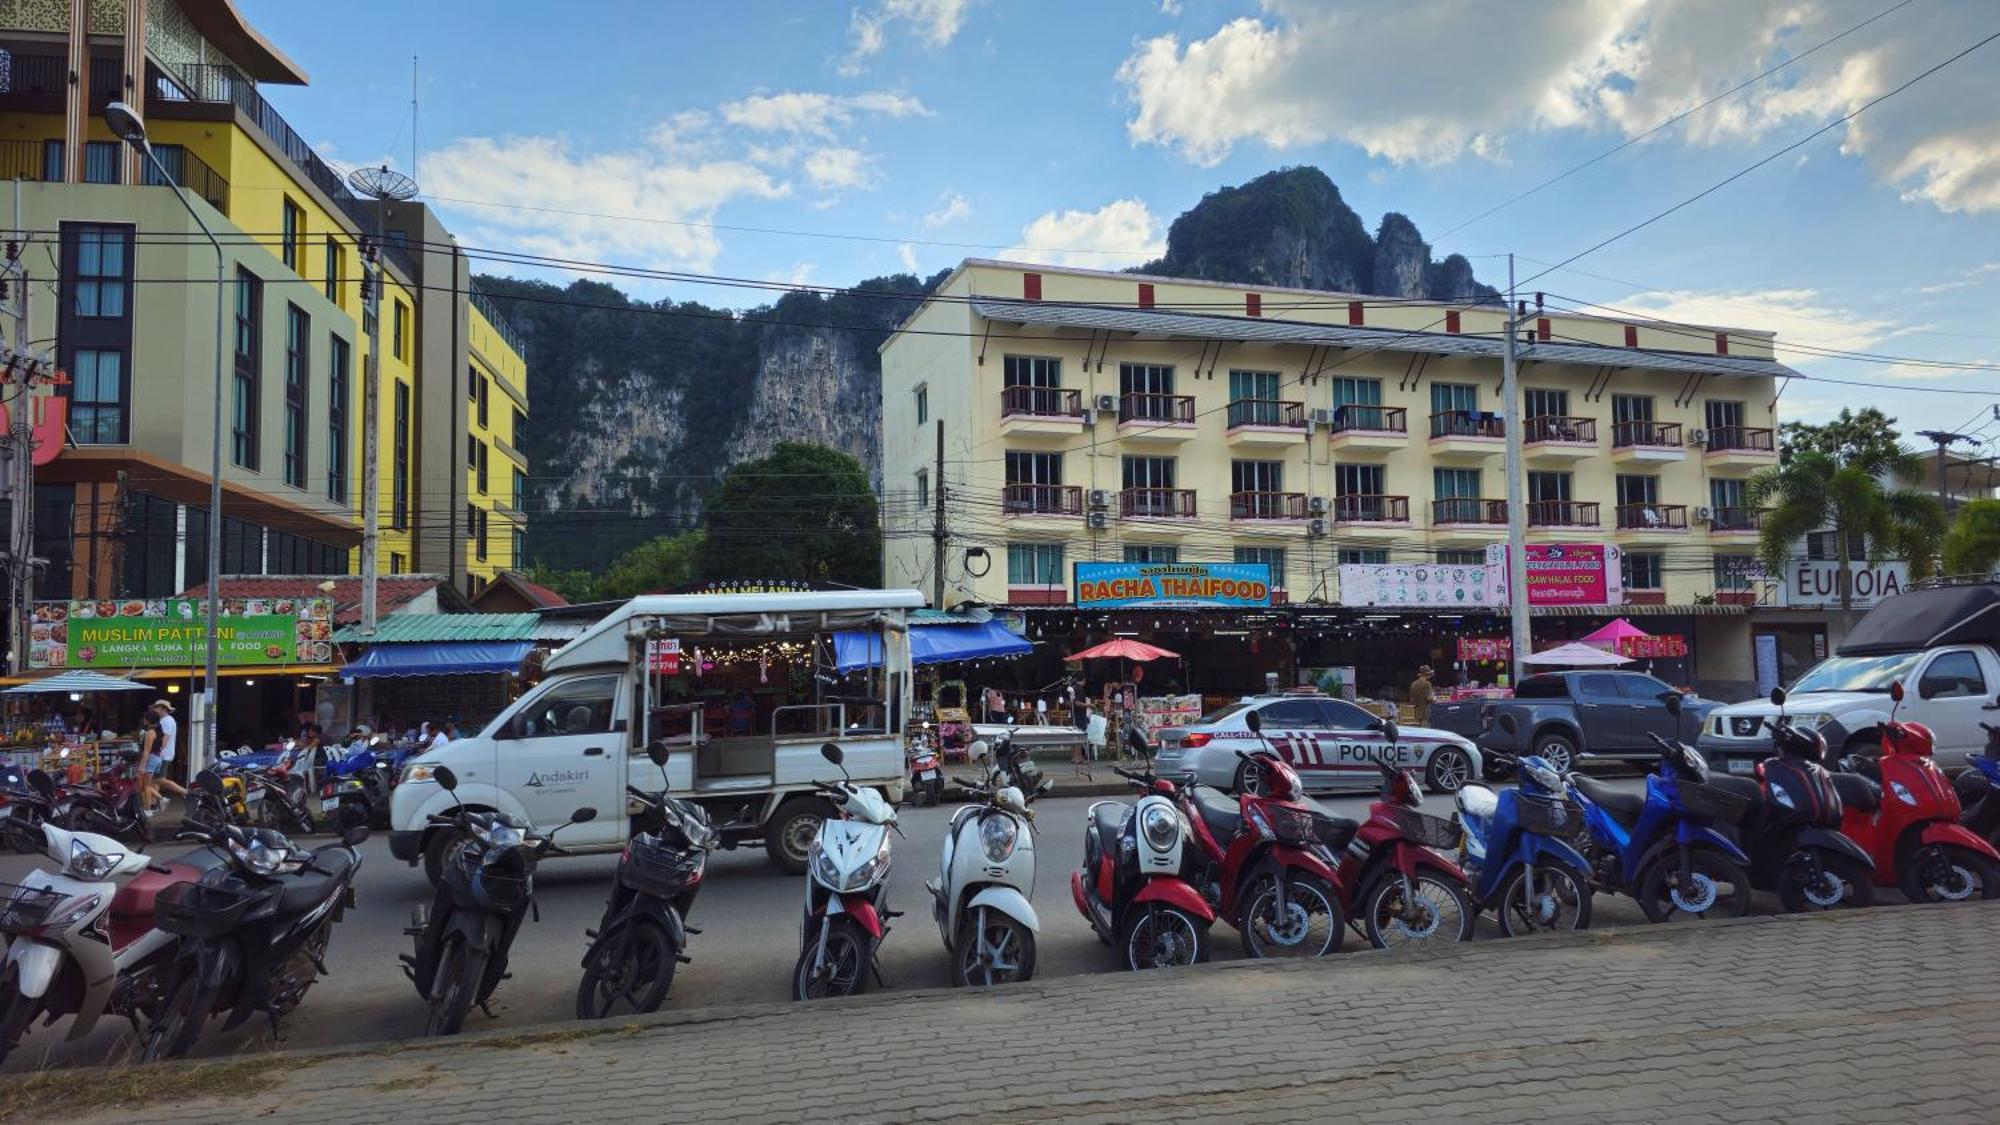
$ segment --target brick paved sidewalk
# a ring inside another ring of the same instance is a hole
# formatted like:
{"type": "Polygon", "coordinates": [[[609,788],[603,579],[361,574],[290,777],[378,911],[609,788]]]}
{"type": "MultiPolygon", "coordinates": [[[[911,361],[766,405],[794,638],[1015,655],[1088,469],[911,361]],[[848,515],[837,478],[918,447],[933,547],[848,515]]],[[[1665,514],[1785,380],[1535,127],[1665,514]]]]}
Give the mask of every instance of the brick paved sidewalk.
{"type": "MultiPolygon", "coordinates": [[[[283,1053],[163,1071],[144,1083],[132,1072],[104,1077],[168,1093],[161,1103],[99,1111],[101,1118],[49,1106],[37,1117],[154,1123],[250,1120],[445,1125],[507,1121],[1093,1120],[1428,1121],[1993,1121],[2000,1101],[2000,957],[1994,956],[1998,903],[1600,931],[1572,937],[1485,942],[1420,954],[1357,953],[1314,964],[1236,963],[1145,975],[1108,974],[981,992],[924,992],[797,1005],[687,1011],[622,1026],[571,1025],[333,1054],[283,1053]],[[201,1095],[171,1104],[176,1082],[201,1095]],[[215,1068],[240,1068],[226,1083],[215,1068]]],[[[902,940],[927,940],[922,926],[905,926],[902,940]]]]}

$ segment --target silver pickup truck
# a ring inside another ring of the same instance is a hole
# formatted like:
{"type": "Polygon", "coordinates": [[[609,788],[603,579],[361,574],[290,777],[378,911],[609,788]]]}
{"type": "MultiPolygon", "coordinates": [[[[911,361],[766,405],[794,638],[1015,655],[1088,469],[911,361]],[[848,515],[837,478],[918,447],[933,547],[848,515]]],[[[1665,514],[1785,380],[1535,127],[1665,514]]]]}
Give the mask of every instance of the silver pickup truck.
{"type": "Polygon", "coordinates": [[[1707,715],[1721,704],[1684,698],[1678,721],[1666,706],[1666,700],[1680,692],[1644,673],[1600,670],[1544,673],[1526,677],[1517,685],[1513,699],[1433,704],[1429,725],[1471,738],[1479,748],[1516,755],[1533,752],[1560,769],[1569,769],[1581,752],[1607,758],[1650,760],[1659,750],[1646,736],[1651,732],[1693,745],[1700,734],[1707,715]],[[1495,721],[1502,712],[1513,715],[1518,735],[1510,735],[1495,721]]]}

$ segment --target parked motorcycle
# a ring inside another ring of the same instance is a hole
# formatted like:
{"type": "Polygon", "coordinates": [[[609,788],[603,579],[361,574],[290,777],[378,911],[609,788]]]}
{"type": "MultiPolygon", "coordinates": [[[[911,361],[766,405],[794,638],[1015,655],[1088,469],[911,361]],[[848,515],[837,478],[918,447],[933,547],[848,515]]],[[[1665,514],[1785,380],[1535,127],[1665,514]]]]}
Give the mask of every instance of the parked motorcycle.
{"type": "Polygon", "coordinates": [[[621,854],[609,901],[597,927],[585,932],[592,941],[582,960],[584,974],[576,996],[579,1019],[598,1019],[611,1015],[621,1002],[636,1014],[656,1011],[665,1000],[678,965],[690,960],[684,953],[689,933],[699,932],[685,923],[705,871],[706,855],[720,840],[705,811],[696,804],[668,796],[665,766],[670,754],[665,743],[657,740],[648,747],[648,756],[662,771],[662,788],[653,794],[628,786],[626,796],[642,810],[633,818],[633,836],[621,854]]]}
{"type": "MultiPolygon", "coordinates": [[[[1376,801],[1370,805],[1368,818],[1348,840],[1341,862],[1334,869],[1334,888],[1351,926],[1355,926],[1376,948],[1428,940],[1465,941],[1472,939],[1475,921],[1469,879],[1446,854],[1458,848],[1464,833],[1459,823],[1422,812],[1424,797],[1415,773],[1379,759],[1376,764],[1384,780],[1376,801]]],[[[1393,746],[1401,735],[1392,719],[1379,725],[1386,744],[1393,746]]]]}
{"type": "Polygon", "coordinates": [[[204,850],[162,865],[110,837],[43,825],[44,854],[57,865],[54,871],[37,868],[18,885],[0,884],[0,932],[8,939],[4,967],[0,967],[0,1063],[38,1017],[47,1024],[74,1014],[66,1039],[75,1040],[91,1032],[104,1014],[127,1017],[137,1032],[158,1015],[164,976],[174,963],[179,938],[153,926],[154,898],[165,886],[198,878],[221,859],[204,850]]]}
{"type": "Polygon", "coordinates": [[[114,762],[106,763],[90,784],[70,786],[61,794],[55,819],[58,826],[71,831],[86,832],[110,837],[142,849],[152,841],[151,818],[142,808],[135,768],[139,756],[136,749],[122,752],[114,762]]]}
{"type": "Polygon", "coordinates": [[[1958,821],[1962,811],[1956,790],[1933,760],[1934,736],[1925,724],[1898,722],[1894,716],[1904,696],[1901,682],[1891,684],[1891,717],[1882,727],[1879,759],[1845,758],[1833,779],[1843,805],[1842,830],[1873,858],[1875,885],[1897,887],[1911,903],[2000,898],[2000,850],[1958,821]]]}
{"type": "Polygon", "coordinates": [[[794,998],[799,1000],[858,994],[866,988],[868,975],[882,976],[876,958],[889,919],[900,915],[885,908],[891,857],[890,828],[896,828],[896,810],[874,789],[855,785],[845,769],[842,748],[830,742],[822,747],[822,757],[842,770],[843,780],[837,784],[814,780],[813,787],[827,797],[840,816],[824,820],[809,849],[801,952],[794,971],[794,998]]]}
{"type": "Polygon", "coordinates": [[[1035,970],[1039,920],[1031,902],[1035,877],[1035,851],[1031,802],[1053,785],[1048,779],[1025,791],[1015,783],[1015,767],[1004,766],[983,741],[970,746],[971,758],[987,768],[984,781],[958,780],[970,799],[954,813],[942,843],[939,877],[925,885],[932,898],[934,917],[952,964],[952,978],[955,986],[987,986],[1031,979],[1035,970]]]}
{"type": "Polygon", "coordinates": [[[1134,785],[1143,794],[1135,806],[1113,801],[1094,802],[1086,812],[1084,865],[1071,873],[1073,901],[1103,943],[1118,946],[1127,969],[1133,970],[1187,965],[1208,960],[1210,928],[1216,917],[1215,909],[1196,886],[1210,860],[1192,840],[1193,825],[1180,808],[1182,789],[1194,785],[1192,777],[1167,778],[1114,766],[1112,771],[1134,785]]]}
{"type": "Polygon", "coordinates": [[[345,809],[353,809],[362,822],[372,824],[387,817],[393,781],[392,769],[383,757],[372,751],[361,751],[342,757],[330,758],[325,767],[318,800],[319,811],[324,815],[334,815],[345,809]]]}
{"type": "MultiPolygon", "coordinates": [[[[1521,776],[1517,787],[1498,791],[1479,784],[1467,784],[1454,795],[1465,831],[1460,864],[1471,877],[1475,909],[1492,912],[1504,936],[1544,931],[1568,931],[1588,928],[1593,904],[1590,863],[1572,842],[1584,829],[1582,807],[1566,798],[1562,775],[1544,758],[1495,754],[1521,776]]],[[[1515,718],[1504,714],[1498,720],[1512,735],[1515,718]]]]}
{"type": "MultiPolygon", "coordinates": [[[[1710,784],[1736,791],[1750,803],[1750,812],[1736,829],[1750,859],[1749,874],[1756,889],[1775,892],[1786,912],[1869,906],[1873,901],[1874,859],[1841,831],[1843,804],[1832,777],[1823,766],[1827,743],[1816,731],[1799,729],[1787,721],[1782,710],[1787,693],[1775,688],[1770,698],[1779,711],[1777,719],[1766,723],[1772,734],[1774,755],[1756,765],[1756,779],[1713,776],[1710,784]]],[[[1677,711],[1677,700],[1670,697],[1668,709],[1677,711]]]]}
{"type": "Polygon", "coordinates": [[[41,851],[46,842],[40,827],[52,818],[57,801],[57,792],[52,777],[38,769],[23,770],[8,765],[0,774],[0,794],[4,794],[6,805],[0,812],[0,838],[11,851],[20,854],[34,854],[41,851]]]}
{"type": "Polygon", "coordinates": [[[1954,777],[1954,788],[1961,805],[1961,823],[1996,847],[2000,847],[2000,726],[1981,722],[1980,726],[1986,733],[1986,745],[1981,752],[1967,755],[1967,769],[1954,777]]]}
{"type": "Polygon", "coordinates": [[[911,741],[908,752],[910,776],[908,785],[916,803],[919,807],[939,804],[943,798],[945,783],[942,772],[943,761],[937,738],[926,722],[921,733],[911,741]]]}
{"type": "MultiPolygon", "coordinates": [[[[406,973],[430,1008],[426,1035],[456,1035],[475,1002],[491,1017],[488,1001],[506,972],[509,950],[523,920],[532,911],[540,919],[533,897],[533,872],[542,855],[562,852],[554,843],[554,834],[565,827],[595,819],[595,808],[576,809],[567,822],[538,837],[533,826],[505,813],[469,810],[460,802],[451,814],[432,814],[430,823],[453,829],[454,846],[447,852],[431,909],[417,908],[405,933],[414,939],[414,953],[400,955],[406,973]]],[[[442,790],[455,796],[457,781],[454,772],[440,764],[431,775],[442,790]]]]}
{"type": "MultiPolygon", "coordinates": [[[[355,903],[353,884],[361,862],[357,847],[369,835],[365,824],[347,828],[339,841],[308,852],[270,829],[185,822],[177,837],[205,843],[225,860],[193,881],[172,883],[154,898],[154,925],[181,939],[159,1016],[142,1035],[141,1062],[180,1057],[191,1049],[213,1011],[229,1010],[224,1030],[236,1028],[261,1011],[273,1025],[298,1005],[316,977],[326,974],[325,956],[333,927],[355,903]]],[[[206,769],[195,778],[195,786],[220,798],[221,777],[206,769]]]]}
{"type": "Polygon", "coordinates": [[[246,787],[244,798],[258,826],[283,832],[311,834],[316,830],[316,819],[308,806],[309,794],[306,763],[288,753],[280,762],[263,770],[249,772],[244,775],[246,787]]]}
{"type": "Polygon", "coordinates": [[[1647,775],[1644,796],[1626,793],[1578,772],[1566,776],[1568,796],[1582,807],[1588,832],[1578,840],[1599,889],[1633,896],[1650,921],[1663,923],[1679,913],[1693,918],[1743,916],[1750,907],[1749,858],[1734,840],[1716,827],[1734,825],[1748,813],[1750,805],[1741,795],[1711,784],[1706,760],[1694,748],[1650,734],[1660,753],[1654,770],[1647,775]]]}

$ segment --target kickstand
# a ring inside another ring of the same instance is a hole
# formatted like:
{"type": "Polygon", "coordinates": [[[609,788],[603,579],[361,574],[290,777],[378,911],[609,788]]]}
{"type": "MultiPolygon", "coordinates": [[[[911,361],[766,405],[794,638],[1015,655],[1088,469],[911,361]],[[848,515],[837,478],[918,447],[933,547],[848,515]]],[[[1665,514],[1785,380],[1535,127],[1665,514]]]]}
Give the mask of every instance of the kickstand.
{"type": "Polygon", "coordinates": [[[879,988],[890,989],[891,985],[882,968],[879,959],[871,961],[871,967],[879,988]]]}
{"type": "Polygon", "coordinates": [[[488,1001],[480,1001],[477,1005],[482,1012],[490,1019],[497,1019],[497,1015],[490,1007],[488,1001]]]}

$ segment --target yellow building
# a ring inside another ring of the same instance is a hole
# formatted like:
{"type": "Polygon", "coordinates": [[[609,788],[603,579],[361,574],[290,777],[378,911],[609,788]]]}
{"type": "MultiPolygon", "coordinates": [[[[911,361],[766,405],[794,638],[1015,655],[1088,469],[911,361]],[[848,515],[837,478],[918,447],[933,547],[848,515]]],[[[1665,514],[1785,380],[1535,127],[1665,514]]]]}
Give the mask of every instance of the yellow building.
{"type": "MultiPolygon", "coordinates": [[[[932,589],[929,501],[942,483],[950,532],[944,599],[1026,607],[1074,605],[1073,563],[1095,561],[1265,563],[1280,602],[1340,605],[1340,563],[1474,564],[1508,532],[1500,390],[1505,309],[969,260],[883,346],[883,477],[886,494],[919,502],[895,505],[885,541],[885,584],[932,589]],[[937,479],[935,426],[944,421],[944,473],[937,479]]],[[[1773,360],[1771,333],[1529,312],[1519,355],[1528,541],[1619,547],[1626,608],[1691,634],[1730,628],[1731,670],[1750,659],[1743,613],[1760,518],[1742,499],[1745,479],[1776,461],[1774,407],[1779,380],[1796,374],[1773,360]]]]}
{"type": "MultiPolygon", "coordinates": [[[[483,367],[524,413],[527,377],[521,345],[493,308],[477,308],[468,265],[449,235],[422,204],[396,204],[380,218],[387,236],[375,247],[376,205],[357,198],[262,96],[260,85],[304,85],[305,72],[243,20],[230,0],[0,1],[0,43],[7,79],[0,91],[0,174],[21,182],[23,266],[39,283],[54,281],[62,302],[29,301],[29,341],[56,341],[49,357],[71,375],[67,409],[94,424],[70,430],[74,444],[37,472],[38,552],[57,561],[42,577],[46,597],[172,594],[201,580],[214,353],[213,252],[154,170],[109,132],[102,113],[112,99],[136,106],[168,176],[186,189],[227,248],[234,350],[226,394],[225,573],[346,573],[358,568],[369,307],[379,310],[381,342],[379,424],[382,571],[444,574],[470,593],[516,560],[521,520],[505,468],[486,490],[465,460],[467,442],[513,441],[517,415],[481,421],[463,373],[483,367]],[[110,287],[121,295],[115,314],[82,316],[71,295],[110,287]],[[371,301],[364,301],[364,277],[380,277],[371,301]]],[[[516,443],[502,457],[523,468],[516,443]]]]}

